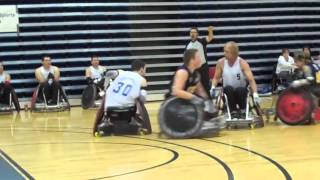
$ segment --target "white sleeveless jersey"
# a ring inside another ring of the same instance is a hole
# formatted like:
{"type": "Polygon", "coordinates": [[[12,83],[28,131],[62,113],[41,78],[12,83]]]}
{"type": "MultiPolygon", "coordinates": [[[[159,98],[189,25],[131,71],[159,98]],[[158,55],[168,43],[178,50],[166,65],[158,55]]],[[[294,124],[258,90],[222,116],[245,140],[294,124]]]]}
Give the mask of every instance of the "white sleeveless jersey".
{"type": "Polygon", "coordinates": [[[227,59],[224,59],[223,76],[222,74],[223,84],[224,87],[229,86],[230,86],[234,88],[241,87],[246,87],[247,84],[245,75],[244,74],[241,68],[240,63],[240,57],[238,57],[236,61],[231,68],[229,65],[227,59]]]}
{"type": "Polygon", "coordinates": [[[42,67],[40,67],[40,71],[43,78],[47,80],[48,78],[49,73],[52,73],[54,76],[54,72],[55,68],[56,68],[58,67],[52,66],[51,65],[49,69],[45,69],[42,65],[42,67]]]}
{"type": "Polygon", "coordinates": [[[138,98],[140,94],[141,86],[142,82],[144,78],[142,76],[135,72],[127,71],[122,71],[118,76],[111,84],[107,90],[106,95],[106,107],[117,107],[130,106],[134,106],[136,98],[138,98]]]}
{"type": "Polygon", "coordinates": [[[98,79],[102,78],[102,74],[104,73],[105,69],[104,67],[99,65],[98,68],[95,68],[92,66],[89,67],[91,74],[91,78],[94,79],[98,79]]]}

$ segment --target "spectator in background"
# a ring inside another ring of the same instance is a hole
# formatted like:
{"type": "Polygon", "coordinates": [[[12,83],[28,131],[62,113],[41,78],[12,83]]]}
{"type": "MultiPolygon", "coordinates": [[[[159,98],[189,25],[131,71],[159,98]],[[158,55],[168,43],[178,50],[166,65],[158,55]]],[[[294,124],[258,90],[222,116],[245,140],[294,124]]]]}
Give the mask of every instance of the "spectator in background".
{"type": "Polygon", "coordinates": [[[190,36],[191,40],[186,46],[185,51],[189,49],[197,49],[200,55],[201,61],[201,65],[199,69],[197,70],[200,74],[201,78],[201,83],[203,86],[208,96],[210,97],[210,86],[209,69],[207,55],[207,44],[212,42],[214,38],[214,30],[213,26],[209,26],[208,29],[208,36],[203,38],[199,38],[199,31],[197,27],[192,27],[190,31],[190,36]]]}
{"type": "Polygon", "coordinates": [[[294,60],[289,54],[289,50],[287,48],[283,48],[285,49],[282,49],[282,55],[279,56],[276,70],[276,74],[280,74],[280,72],[289,72],[291,73],[293,71],[294,67],[294,60]]]}

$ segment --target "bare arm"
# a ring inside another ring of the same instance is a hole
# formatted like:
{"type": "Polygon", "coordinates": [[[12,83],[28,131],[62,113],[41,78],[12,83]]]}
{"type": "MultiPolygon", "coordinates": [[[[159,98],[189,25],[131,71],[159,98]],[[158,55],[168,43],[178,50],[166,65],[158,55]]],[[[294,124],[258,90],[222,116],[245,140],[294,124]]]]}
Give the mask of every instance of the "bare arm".
{"type": "Polygon", "coordinates": [[[86,78],[90,77],[89,78],[91,77],[91,73],[90,68],[86,68],[85,75],[86,78]]]}
{"type": "Polygon", "coordinates": [[[253,75],[249,65],[246,61],[241,59],[241,66],[242,70],[246,77],[249,83],[251,89],[253,93],[257,93],[257,86],[253,75]]]}
{"type": "Polygon", "coordinates": [[[176,74],[175,73],[174,82],[172,88],[172,95],[177,97],[179,98],[191,100],[193,98],[193,94],[184,90],[185,82],[186,82],[188,77],[188,73],[184,70],[178,70],[176,74]]]}
{"type": "Polygon", "coordinates": [[[197,95],[206,99],[208,99],[208,96],[202,84],[201,83],[200,81],[197,85],[196,92],[197,95]]]}
{"type": "Polygon", "coordinates": [[[209,43],[214,39],[214,27],[213,26],[209,26],[208,29],[208,35],[206,39],[208,44],[209,43]]]}
{"type": "Polygon", "coordinates": [[[43,78],[41,74],[39,67],[37,70],[36,68],[35,74],[36,80],[40,83],[44,82],[46,80],[44,79],[43,78]]]}
{"type": "Polygon", "coordinates": [[[58,67],[57,66],[54,70],[54,79],[55,81],[59,81],[60,77],[60,71],[58,67]]]}
{"type": "Polygon", "coordinates": [[[219,59],[216,65],[215,72],[215,73],[214,77],[212,81],[212,86],[216,87],[222,76],[222,71],[223,73],[222,66],[223,65],[221,65],[223,61],[222,60],[221,58],[220,61],[219,59]]]}
{"type": "Polygon", "coordinates": [[[141,87],[147,87],[147,81],[144,77],[141,83],[141,87]]]}

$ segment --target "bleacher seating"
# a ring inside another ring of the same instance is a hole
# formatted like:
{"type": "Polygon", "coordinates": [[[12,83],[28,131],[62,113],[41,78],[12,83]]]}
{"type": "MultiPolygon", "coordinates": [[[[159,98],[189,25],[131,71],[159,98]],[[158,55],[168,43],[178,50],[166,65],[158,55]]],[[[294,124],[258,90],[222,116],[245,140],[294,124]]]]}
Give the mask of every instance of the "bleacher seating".
{"type": "Polygon", "coordinates": [[[16,4],[19,12],[19,33],[0,33],[0,59],[4,60],[7,70],[12,76],[14,86],[20,98],[31,98],[32,90],[37,86],[34,77],[34,69],[40,65],[41,54],[50,54],[54,64],[61,68],[61,81],[69,95],[75,98],[79,97],[85,85],[84,70],[89,64],[90,56],[94,54],[100,56],[101,64],[106,66],[110,69],[127,69],[131,61],[135,59],[144,60],[147,64],[147,78],[149,82],[149,93],[163,93],[167,90],[169,81],[177,67],[182,62],[181,58],[186,43],[189,38],[189,29],[193,26],[199,26],[201,36],[207,35],[207,26],[212,25],[216,27],[214,43],[208,46],[209,63],[213,65],[219,57],[223,56],[223,46],[225,42],[232,40],[240,43],[241,56],[249,62],[259,84],[271,83],[272,68],[276,62],[282,48],[288,48],[292,51],[301,49],[303,45],[308,45],[315,51],[319,51],[320,39],[320,0],[293,1],[281,0],[275,0],[193,1],[184,0],[158,1],[124,1],[112,0],[106,1],[92,0],[62,1],[38,0],[2,0],[0,4],[16,4]]]}

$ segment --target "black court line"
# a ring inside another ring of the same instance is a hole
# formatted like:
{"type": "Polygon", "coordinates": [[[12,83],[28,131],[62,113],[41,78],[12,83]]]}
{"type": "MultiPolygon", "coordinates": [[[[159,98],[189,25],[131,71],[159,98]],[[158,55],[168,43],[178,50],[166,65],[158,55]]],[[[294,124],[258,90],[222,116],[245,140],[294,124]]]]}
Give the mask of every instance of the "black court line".
{"type": "Polygon", "coordinates": [[[286,180],[292,180],[292,178],[286,169],[277,162],[274,160],[262,154],[252,150],[244,148],[239,146],[226,143],[218,141],[207,139],[200,138],[200,140],[211,142],[224,145],[229,146],[236,148],[252,153],[265,159],[270,162],[274,165],[281,171],[284,176],[286,180]]]}
{"type": "Polygon", "coordinates": [[[228,180],[234,180],[234,176],[232,171],[231,170],[228,166],[228,165],[223,162],[223,161],[216,157],[206,152],[202,151],[198,149],[183,145],[170,142],[160,140],[145,138],[130,136],[121,136],[123,137],[139,139],[147,140],[151,141],[164,143],[173,145],[178,146],[191,150],[198,152],[207,156],[216,161],[223,167],[227,174],[228,178],[228,180]]]}
{"type": "Polygon", "coordinates": [[[15,170],[19,170],[16,172],[19,173],[19,174],[24,176],[23,179],[26,178],[30,180],[34,180],[34,178],[25,170],[20,166],[11,158],[2,150],[0,148],[0,153],[5,159],[5,160],[9,161],[10,165],[9,163],[10,166],[14,166],[15,170]]]}
{"type": "MultiPolygon", "coordinates": [[[[205,156],[210,157],[210,158],[215,160],[216,161],[223,167],[227,174],[228,178],[228,180],[234,180],[234,176],[232,171],[231,170],[228,166],[228,165],[223,162],[223,161],[216,157],[206,152],[202,151],[198,149],[187,146],[182,145],[170,142],[153,139],[136,137],[132,136],[120,136],[123,137],[131,138],[142,139],[157,142],[158,142],[175,145],[175,146],[179,146],[187,149],[192,150],[205,155],[205,156]]],[[[74,133],[89,134],[93,134],[90,132],[72,131],[64,131],[48,130],[50,131],[44,130],[36,130],[24,128],[22,128],[18,130],[31,131],[35,131],[52,132],[63,132],[74,133]]],[[[80,127],[79,129],[81,129],[80,127]]],[[[86,129],[85,127],[84,129],[86,129]]]]}
{"type": "Polygon", "coordinates": [[[15,144],[5,145],[8,146],[16,146],[35,145],[56,144],[85,144],[89,143],[102,144],[111,144],[130,145],[140,146],[151,147],[161,149],[171,152],[173,154],[172,158],[163,163],[157,165],[142,169],[134,171],[124,173],[120,174],[111,175],[107,176],[94,178],[90,178],[90,180],[94,180],[111,178],[116,177],[132,174],[141,172],[153,169],[170,164],[171,163],[178,159],[179,155],[179,153],[171,149],[164,147],[157,146],[151,145],[142,144],[130,143],[120,143],[102,142],[92,142],[88,141],[90,142],[64,142],[58,143],[60,142],[42,143],[33,143],[19,144],[15,144]]]}

